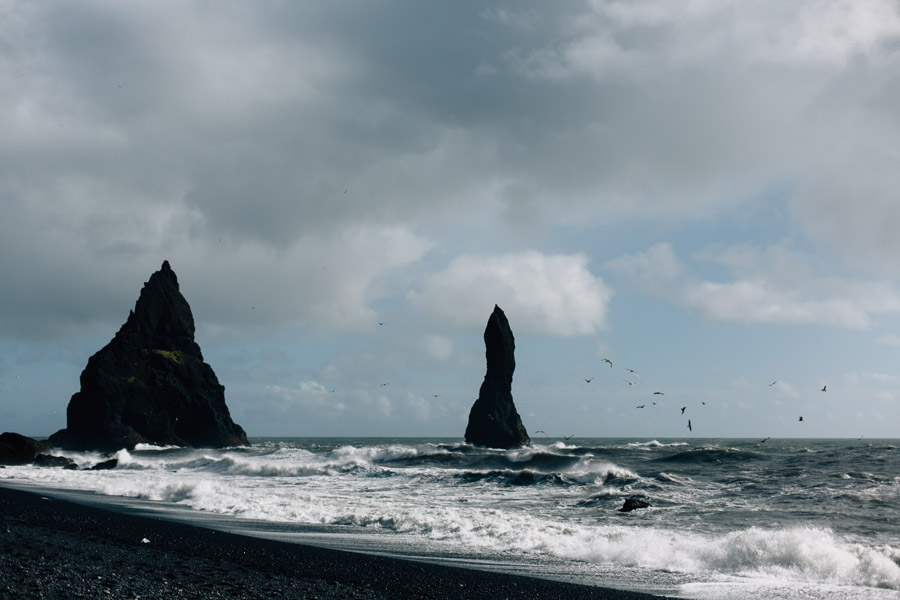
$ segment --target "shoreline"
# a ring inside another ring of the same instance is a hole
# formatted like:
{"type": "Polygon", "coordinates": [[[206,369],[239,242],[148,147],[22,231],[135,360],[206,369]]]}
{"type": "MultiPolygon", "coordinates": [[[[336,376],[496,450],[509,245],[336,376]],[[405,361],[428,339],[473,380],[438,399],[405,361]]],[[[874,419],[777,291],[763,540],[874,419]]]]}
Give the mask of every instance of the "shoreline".
{"type": "Polygon", "coordinates": [[[139,599],[199,598],[258,599],[281,598],[391,600],[417,599],[528,600],[555,598],[570,600],[653,600],[662,596],[359,553],[240,535],[158,518],[132,515],[0,486],[0,598],[132,598],[139,599]]]}

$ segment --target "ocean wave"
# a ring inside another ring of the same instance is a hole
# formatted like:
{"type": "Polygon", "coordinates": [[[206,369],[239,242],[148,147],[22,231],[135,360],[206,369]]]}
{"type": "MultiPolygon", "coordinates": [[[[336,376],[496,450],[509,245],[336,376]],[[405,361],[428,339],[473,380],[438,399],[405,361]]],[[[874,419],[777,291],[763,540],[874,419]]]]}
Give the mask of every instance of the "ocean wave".
{"type": "MultiPolygon", "coordinates": [[[[900,550],[896,546],[900,481],[890,463],[881,464],[867,455],[847,456],[843,464],[820,469],[814,459],[771,445],[749,449],[739,441],[674,448],[654,440],[627,448],[622,440],[572,448],[550,444],[512,451],[471,448],[463,443],[367,443],[357,440],[258,445],[248,450],[180,449],[119,451],[119,468],[105,472],[73,471],[23,466],[0,470],[0,479],[28,480],[48,488],[69,488],[170,503],[189,508],[254,520],[318,526],[341,525],[364,528],[363,534],[401,533],[463,553],[478,552],[547,557],[614,571],[619,568],[686,574],[682,580],[731,578],[900,589],[900,550]],[[616,511],[625,497],[647,495],[654,508],[624,516],[616,511]],[[832,525],[835,531],[801,526],[832,525]]],[[[66,453],[84,467],[110,458],[99,453],[66,453]]],[[[818,453],[829,462],[833,453],[818,453]]]]}
{"type": "Polygon", "coordinates": [[[158,445],[146,443],[140,443],[135,445],[134,451],[139,452],[161,451],[170,450],[179,450],[183,449],[179,446],[171,445],[158,445]]]}
{"type": "Polygon", "coordinates": [[[636,442],[628,443],[626,447],[631,448],[644,448],[648,449],[659,448],[674,447],[687,446],[688,442],[682,442],[662,443],[657,440],[653,440],[646,442],[636,442]]]}
{"type": "Polygon", "coordinates": [[[658,481],[669,484],[676,484],[682,486],[690,485],[695,482],[689,477],[663,472],[661,472],[654,477],[658,481]]]}
{"type": "Polygon", "coordinates": [[[748,576],[774,577],[799,581],[811,580],[841,585],[859,585],[900,590],[900,549],[884,546],[876,548],[855,544],[848,544],[840,542],[831,530],[818,528],[792,528],[773,531],[755,528],[730,534],[716,541],[702,556],[706,565],[716,570],[748,576]]]}
{"type": "Polygon", "coordinates": [[[497,469],[485,471],[463,471],[457,474],[456,478],[465,483],[472,483],[488,481],[511,486],[524,486],[544,484],[550,484],[563,485],[572,483],[559,473],[544,473],[527,469],[516,470],[508,469],[497,469]]]}
{"type": "Polygon", "coordinates": [[[659,462],[687,463],[737,462],[764,459],[763,455],[757,452],[721,447],[711,447],[707,448],[698,448],[655,459],[659,462]]]}
{"type": "MultiPolygon", "coordinates": [[[[591,562],[674,572],[702,574],[712,572],[734,576],[840,585],[863,586],[900,590],[900,549],[890,546],[870,547],[842,542],[828,529],[794,528],[770,530],[751,528],[719,536],[648,527],[564,524],[523,513],[483,509],[467,511],[447,508],[426,511],[409,506],[405,511],[386,512],[377,509],[367,512],[344,511],[328,519],[328,523],[382,528],[390,531],[422,535],[431,539],[456,542],[466,547],[505,552],[514,551],[591,562]]],[[[612,494],[599,494],[577,505],[583,507],[609,503],[612,494]]]]}

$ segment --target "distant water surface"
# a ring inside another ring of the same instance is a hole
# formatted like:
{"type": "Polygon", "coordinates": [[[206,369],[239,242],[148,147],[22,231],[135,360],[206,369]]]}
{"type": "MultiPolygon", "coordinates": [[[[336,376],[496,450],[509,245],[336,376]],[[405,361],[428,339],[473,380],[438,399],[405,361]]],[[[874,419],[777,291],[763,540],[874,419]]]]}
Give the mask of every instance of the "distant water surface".
{"type": "MultiPolygon", "coordinates": [[[[94,502],[115,504],[255,535],[514,572],[690,598],[838,598],[843,599],[900,598],[900,440],[595,439],[536,440],[533,447],[509,451],[474,448],[456,439],[370,438],[256,438],[253,447],[215,450],[146,447],[117,452],[118,467],[110,471],[71,471],[27,466],[0,469],[0,481],[94,502]],[[627,497],[645,498],[653,506],[628,513],[617,512],[627,497]]],[[[109,458],[100,454],[59,452],[85,466],[109,458]]]]}

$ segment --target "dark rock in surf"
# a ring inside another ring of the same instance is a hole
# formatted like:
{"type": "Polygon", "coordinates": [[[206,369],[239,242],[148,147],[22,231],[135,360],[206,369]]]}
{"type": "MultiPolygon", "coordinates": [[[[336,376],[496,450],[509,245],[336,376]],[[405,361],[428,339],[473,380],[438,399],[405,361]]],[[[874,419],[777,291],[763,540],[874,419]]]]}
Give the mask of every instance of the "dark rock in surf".
{"type": "Polygon", "coordinates": [[[504,312],[496,305],[488,321],[484,334],[486,349],[487,371],[477,399],[471,408],[465,438],[467,442],[482,446],[506,449],[530,444],[530,439],[513,402],[511,388],[515,363],[514,353],[515,347],[514,337],[504,312]]]}
{"type": "Polygon", "coordinates": [[[623,506],[617,510],[620,512],[629,512],[637,509],[650,507],[652,503],[636,498],[627,498],[624,502],[623,506]]]}
{"type": "Polygon", "coordinates": [[[51,447],[49,443],[45,441],[38,441],[28,437],[12,432],[5,432],[0,435],[0,465],[23,465],[32,463],[37,455],[42,452],[48,451],[51,447]]]}
{"type": "Polygon", "coordinates": [[[81,388],[70,400],[67,411],[67,427],[49,438],[55,446],[66,449],[112,451],[122,448],[132,449],[140,443],[194,447],[219,447],[249,445],[245,431],[232,420],[224,398],[224,390],[210,366],[204,362],[200,348],[194,339],[194,323],[191,309],[180,291],[176,276],[166,260],[144,285],[133,311],[112,340],[90,358],[80,378],[81,388]]]}
{"type": "Polygon", "coordinates": [[[117,459],[114,458],[109,460],[101,462],[92,466],[90,469],[94,471],[101,470],[109,470],[113,469],[117,467],[117,459]]]}
{"type": "Polygon", "coordinates": [[[45,467],[51,467],[69,469],[74,469],[78,467],[73,460],[66,457],[44,454],[38,454],[34,459],[33,464],[34,466],[45,467]]]}

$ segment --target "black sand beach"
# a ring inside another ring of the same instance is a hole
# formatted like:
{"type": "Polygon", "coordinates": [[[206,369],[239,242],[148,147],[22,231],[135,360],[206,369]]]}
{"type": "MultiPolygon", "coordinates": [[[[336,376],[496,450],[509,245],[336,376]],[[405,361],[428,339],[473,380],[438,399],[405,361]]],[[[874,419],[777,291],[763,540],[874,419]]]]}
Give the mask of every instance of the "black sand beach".
{"type": "Polygon", "coordinates": [[[302,598],[307,599],[482,599],[486,600],[517,599],[588,599],[633,600],[657,598],[649,595],[367,555],[248,537],[158,519],[130,515],[43,497],[38,494],[0,487],[0,598],[76,598],[171,599],[175,598],[244,599],[302,598]]]}

